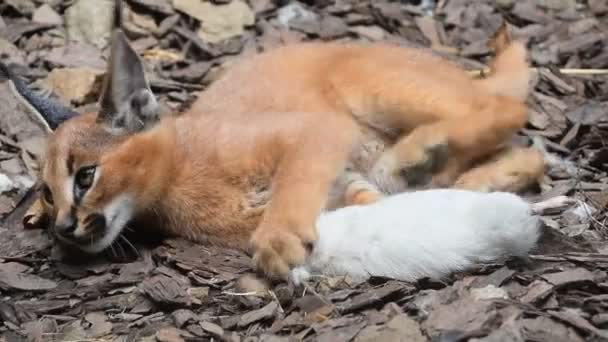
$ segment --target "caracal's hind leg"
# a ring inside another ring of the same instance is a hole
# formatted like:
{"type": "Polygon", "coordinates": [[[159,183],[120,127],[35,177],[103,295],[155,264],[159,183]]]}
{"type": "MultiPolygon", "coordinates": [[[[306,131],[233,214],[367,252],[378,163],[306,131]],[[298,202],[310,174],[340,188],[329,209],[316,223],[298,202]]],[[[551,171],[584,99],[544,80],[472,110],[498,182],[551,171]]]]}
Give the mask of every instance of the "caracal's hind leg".
{"type": "Polygon", "coordinates": [[[525,49],[524,45],[513,43],[499,53],[493,63],[493,73],[486,79],[476,80],[459,68],[438,58],[419,51],[385,47],[370,49],[365,58],[361,55],[348,55],[337,65],[333,66],[329,78],[332,84],[330,95],[360,122],[396,136],[396,143],[379,158],[371,173],[373,181],[382,190],[389,193],[402,191],[405,187],[425,185],[433,173],[444,173],[431,186],[450,186],[459,173],[469,168],[472,161],[489,155],[509,140],[527,122],[527,113],[523,99],[529,78],[529,71],[525,62],[525,49]],[[450,163],[449,172],[443,170],[448,159],[456,159],[450,163]],[[515,95],[511,88],[521,89],[515,95]],[[497,83],[505,88],[494,87],[497,83]]]}
{"type": "Polygon", "coordinates": [[[470,167],[473,161],[490,155],[511,138],[518,130],[524,126],[527,119],[527,113],[523,103],[506,97],[488,96],[478,108],[473,108],[461,118],[439,120],[435,122],[419,126],[398,141],[380,157],[373,169],[372,173],[376,179],[389,179],[402,176],[409,186],[424,185],[431,182],[430,186],[449,187],[461,173],[470,167]]]}
{"type": "Polygon", "coordinates": [[[488,192],[497,191],[501,191],[517,193],[524,191],[541,181],[544,173],[544,161],[542,152],[533,147],[526,148],[518,147],[509,147],[498,153],[490,159],[472,168],[461,175],[455,182],[453,187],[463,189],[488,192]]]}

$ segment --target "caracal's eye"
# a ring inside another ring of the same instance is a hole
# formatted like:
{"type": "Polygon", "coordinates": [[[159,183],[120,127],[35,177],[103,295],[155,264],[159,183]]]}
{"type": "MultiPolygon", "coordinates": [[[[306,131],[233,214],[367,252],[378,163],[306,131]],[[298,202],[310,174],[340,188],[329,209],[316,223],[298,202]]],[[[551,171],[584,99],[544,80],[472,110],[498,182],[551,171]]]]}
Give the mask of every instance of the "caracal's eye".
{"type": "Polygon", "coordinates": [[[42,187],[42,195],[44,200],[47,204],[52,206],[54,204],[53,199],[53,197],[50,188],[49,189],[48,185],[44,184],[42,187]]]}
{"type": "Polygon", "coordinates": [[[75,183],[80,190],[85,190],[89,188],[92,184],[95,176],[96,166],[86,166],[88,167],[83,167],[78,170],[75,176],[75,183]]]}

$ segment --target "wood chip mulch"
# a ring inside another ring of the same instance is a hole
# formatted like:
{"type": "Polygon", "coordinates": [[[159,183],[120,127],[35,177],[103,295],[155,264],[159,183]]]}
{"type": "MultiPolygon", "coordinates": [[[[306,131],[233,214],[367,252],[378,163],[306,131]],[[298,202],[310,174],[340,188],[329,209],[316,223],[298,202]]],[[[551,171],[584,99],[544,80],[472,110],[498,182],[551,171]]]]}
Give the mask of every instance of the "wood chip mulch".
{"type": "MultiPolygon", "coordinates": [[[[310,1],[230,0],[209,2],[208,12],[224,10],[224,24],[217,32],[196,8],[202,0],[128,0],[126,29],[137,51],[144,56],[154,91],[167,111],[181,111],[235,59],[292,42],[308,40],[387,41],[407,46],[430,47],[470,70],[482,69],[490,51],[485,43],[505,18],[516,35],[529,41],[531,63],[536,69],[534,90],[529,98],[530,120],[520,139],[541,141],[551,155],[544,183],[535,199],[568,194],[580,200],[574,207],[545,215],[542,242],[528,260],[509,260],[443,279],[420,279],[416,284],[376,278],[357,285],[344,278],[321,278],[301,288],[282,282],[267,292],[241,293],[238,284],[250,270],[250,259],[241,253],[210,248],[180,240],[149,243],[135,241],[137,252],[124,243],[111,256],[62,258],[63,252],[54,247],[45,230],[24,228],[22,217],[31,202],[38,161],[44,148],[44,130],[18,101],[6,82],[0,81],[0,341],[312,341],[608,341],[608,230],[605,225],[608,195],[608,9],[605,0],[518,0],[369,1],[339,0],[310,1]],[[115,262],[116,255],[129,261],[115,262]]],[[[44,95],[56,97],[81,111],[94,110],[108,50],[97,37],[79,31],[77,6],[108,6],[97,0],[5,0],[0,3],[0,57],[44,95]]],[[[91,19],[86,28],[94,30],[99,20],[91,19]]]]}

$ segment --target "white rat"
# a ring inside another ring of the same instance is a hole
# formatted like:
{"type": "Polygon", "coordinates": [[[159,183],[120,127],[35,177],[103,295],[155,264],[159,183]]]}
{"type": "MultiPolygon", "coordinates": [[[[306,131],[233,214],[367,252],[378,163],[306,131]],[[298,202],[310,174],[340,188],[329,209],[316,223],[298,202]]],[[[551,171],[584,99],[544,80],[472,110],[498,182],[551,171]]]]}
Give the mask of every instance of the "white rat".
{"type": "Polygon", "coordinates": [[[321,214],[317,221],[318,240],[305,264],[292,270],[290,276],[297,285],[314,275],[336,276],[348,275],[359,282],[373,276],[381,276],[407,281],[411,281],[425,277],[440,278],[454,272],[464,270],[477,263],[494,261],[502,257],[526,255],[536,244],[539,236],[540,223],[537,214],[548,208],[569,204],[571,199],[561,196],[541,203],[531,204],[516,194],[501,192],[485,193],[456,189],[435,189],[402,193],[385,197],[372,204],[351,206],[321,214]]]}

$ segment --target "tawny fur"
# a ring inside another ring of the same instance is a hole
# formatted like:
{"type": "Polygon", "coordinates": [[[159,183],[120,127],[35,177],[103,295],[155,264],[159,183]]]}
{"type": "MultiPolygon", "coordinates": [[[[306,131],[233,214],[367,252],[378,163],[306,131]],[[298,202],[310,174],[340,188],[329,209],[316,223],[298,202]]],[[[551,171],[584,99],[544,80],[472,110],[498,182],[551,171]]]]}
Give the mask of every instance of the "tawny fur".
{"type": "MultiPolygon", "coordinates": [[[[473,80],[463,70],[427,52],[384,44],[348,45],[333,43],[303,43],[277,49],[242,61],[233,67],[203,93],[188,111],[178,117],[165,117],[154,127],[141,133],[114,135],[90,114],[66,121],[51,137],[41,179],[51,188],[54,204],[46,203],[56,222],[69,213],[73,205],[66,182],[74,175],[69,171],[90,164],[97,165],[97,179],[75,211],[78,237],[87,238],[86,218],[93,212],[122,218],[126,217],[156,225],[168,233],[203,242],[252,250],[256,265],[267,274],[285,276],[291,267],[305,261],[307,244],[316,241],[315,220],[331,201],[329,197],[345,170],[357,174],[384,193],[399,192],[435,173],[430,185],[450,186],[479,159],[494,154],[528,120],[522,97],[528,92],[518,90],[528,79],[524,45],[514,42],[504,49],[493,64],[496,68],[488,80],[473,80]],[[374,152],[366,149],[370,142],[378,142],[383,147],[374,152]]],[[[491,180],[496,185],[476,184],[473,188],[500,190],[502,186],[516,191],[530,182],[517,179],[491,180]]],[[[80,246],[92,251],[107,247],[95,240],[90,246],[80,246]]],[[[110,221],[108,229],[117,234],[123,227],[110,221]]],[[[379,196],[373,196],[352,202],[374,202],[379,196]]]]}

